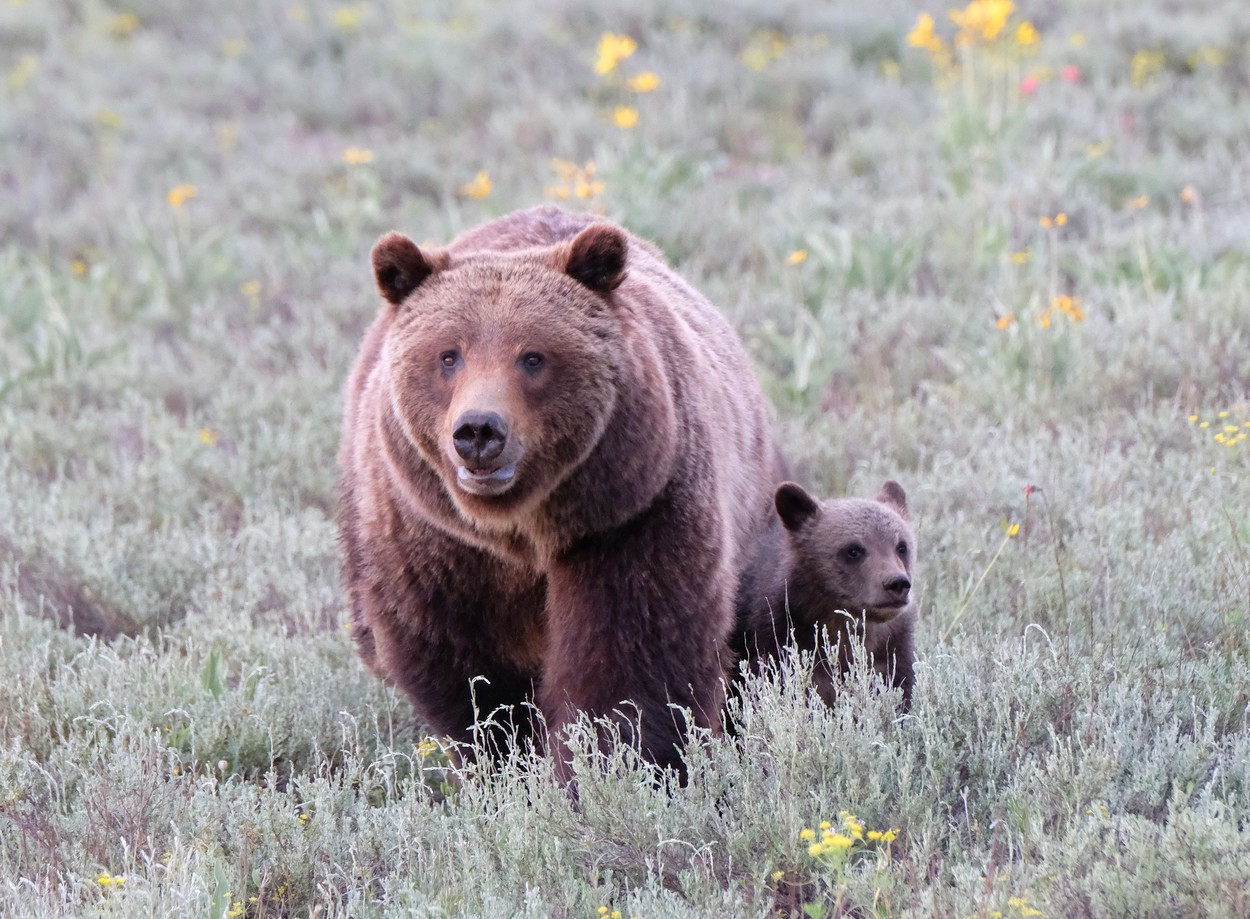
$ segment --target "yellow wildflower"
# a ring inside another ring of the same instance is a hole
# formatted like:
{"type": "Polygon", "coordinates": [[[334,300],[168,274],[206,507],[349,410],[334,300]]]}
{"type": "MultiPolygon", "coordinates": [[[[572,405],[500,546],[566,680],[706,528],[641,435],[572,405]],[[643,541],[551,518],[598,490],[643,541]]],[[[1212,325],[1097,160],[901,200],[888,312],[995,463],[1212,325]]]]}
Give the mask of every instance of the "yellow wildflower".
{"type": "Polygon", "coordinates": [[[1015,40],[1018,45],[1022,47],[1030,47],[1036,45],[1040,40],[1040,36],[1036,28],[1031,22],[1026,21],[1017,26],[1015,33],[1015,40]]]}
{"type": "Polygon", "coordinates": [[[1014,313],[1008,313],[998,319],[996,325],[999,330],[1004,330],[1011,326],[1015,320],[1014,313]]]}
{"type": "Polygon", "coordinates": [[[171,189],[167,193],[167,201],[170,206],[175,209],[180,209],[185,202],[198,195],[198,188],[193,184],[180,184],[171,189]]]}
{"type": "Polygon", "coordinates": [[[77,277],[81,277],[85,276],[88,270],[88,266],[85,260],[80,258],[72,259],[71,266],[71,272],[77,277]]]}
{"type": "Polygon", "coordinates": [[[1149,196],[1145,195],[1141,195],[1128,201],[1128,204],[1135,210],[1144,208],[1149,204],[1149,196]]]}
{"type": "Polygon", "coordinates": [[[809,828],[805,828],[800,831],[799,837],[801,841],[809,841],[815,839],[815,831],[809,828]]]}
{"type": "Polygon", "coordinates": [[[483,170],[477,172],[473,180],[460,187],[461,193],[468,197],[478,199],[483,199],[489,196],[493,187],[492,183],[487,171],[483,170]]]}
{"type": "Polygon", "coordinates": [[[432,739],[426,738],[418,744],[416,749],[419,756],[423,759],[427,758],[439,749],[438,743],[432,739]]]}
{"type": "Polygon", "coordinates": [[[1019,523],[1014,523],[1009,526],[1007,531],[1007,535],[1009,538],[1017,536],[1019,534],[1021,526],[1019,523]]]}
{"type": "Polygon", "coordinates": [[[822,841],[823,846],[835,851],[843,851],[849,848],[853,845],[854,840],[842,833],[828,834],[822,841]]]}
{"type": "Polygon", "coordinates": [[[343,152],[343,161],[349,165],[361,165],[373,162],[374,156],[372,150],[350,146],[343,152]]]}
{"type": "Polygon", "coordinates": [[[956,45],[968,45],[979,39],[987,42],[993,42],[1004,29],[1007,21],[1014,9],[1014,4],[1009,0],[971,0],[963,10],[952,10],[949,14],[951,20],[959,27],[960,31],[956,38],[956,45]]]}
{"type": "Polygon", "coordinates": [[[202,444],[209,446],[215,446],[219,441],[221,436],[220,432],[210,428],[200,428],[197,432],[198,438],[202,444]]]}
{"type": "Polygon", "coordinates": [[[629,79],[628,84],[629,89],[638,93],[647,93],[655,90],[661,85],[661,81],[657,74],[650,71],[646,71],[635,76],[629,79]]]}
{"type": "Polygon", "coordinates": [[[916,24],[906,37],[909,45],[923,49],[935,54],[941,50],[943,45],[941,38],[935,34],[935,23],[931,14],[921,13],[917,20],[916,24]]]}
{"type": "Polygon", "coordinates": [[[1065,294],[1055,296],[1050,305],[1051,311],[1066,314],[1073,322],[1081,322],[1084,318],[1084,312],[1078,299],[1065,294]]]}
{"type": "Polygon", "coordinates": [[[1130,79],[1133,85],[1138,88],[1144,87],[1156,77],[1166,64],[1166,57],[1162,51],[1139,49],[1133,56],[1130,62],[1130,79]]]}
{"type": "Polygon", "coordinates": [[[597,47],[597,58],[594,67],[595,72],[600,75],[605,75],[613,71],[624,60],[633,54],[637,48],[637,44],[630,36],[604,32],[601,37],[597,47]]]}
{"type": "MultiPolygon", "coordinates": [[[[801,264],[807,260],[808,254],[805,249],[798,249],[791,252],[787,258],[787,264],[793,266],[801,264]]],[[[822,828],[826,827],[829,824],[822,824],[822,828]]]]}
{"type": "Polygon", "coordinates": [[[1010,261],[1014,264],[1020,265],[1028,262],[1030,258],[1030,252],[1027,248],[1023,250],[1015,251],[1009,254],[1010,261]]]}
{"type": "Polygon", "coordinates": [[[618,106],[614,111],[613,116],[613,120],[617,127],[624,129],[631,129],[637,125],[639,119],[639,115],[637,109],[630,106],[618,106]]]}

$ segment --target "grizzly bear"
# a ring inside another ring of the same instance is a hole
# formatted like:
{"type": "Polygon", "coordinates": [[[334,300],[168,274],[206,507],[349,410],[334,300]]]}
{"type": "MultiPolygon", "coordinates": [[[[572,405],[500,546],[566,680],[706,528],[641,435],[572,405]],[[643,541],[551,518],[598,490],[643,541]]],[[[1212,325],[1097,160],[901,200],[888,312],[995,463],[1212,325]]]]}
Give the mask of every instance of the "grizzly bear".
{"type": "Polygon", "coordinates": [[[681,768],[681,749],[690,728],[680,709],[692,711],[695,726],[717,729],[732,652],[728,649],[738,577],[747,555],[771,517],[770,490],[780,478],[763,395],[738,337],[718,311],[671,269],[657,249],[600,217],[540,208],[512,214],[461,235],[444,248],[420,248],[400,233],[385,234],[371,252],[381,309],[366,333],[347,388],[342,446],[340,526],[353,635],[366,666],[402,689],[430,728],[461,742],[477,737],[499,747],[529,740],[551,744],[559,776],[570,779],[565,730],[580,712],[602,717],[600,745],[617,732],[656,765],[681,768]],[[536,708],[546,734],[526,715],[536,708]]]}
{"type": "Polygon", "coordinates": [[[854,498],[818,501],[793,481],[778,486],[774,498],[777,520],[759,539],[741,580],[737,608],[738,622],[732,644],[740,658],[747,660],[750,671],[758,673],[765,662],[776,659],[790,642],[815,655],[814,685],[825,703],[834,705],[838,681],[852,666],[854,647],[860,640],[873,668],[892,686],[902,690],[904,710],[909,709],[913,685],[915,609],[911,592],[917,540],[909,523],[905,492],[897,482],[886,481],[875,499],[854,498]],[[835,669],[825,651],[836,647],[839,660],[835,669]]]}

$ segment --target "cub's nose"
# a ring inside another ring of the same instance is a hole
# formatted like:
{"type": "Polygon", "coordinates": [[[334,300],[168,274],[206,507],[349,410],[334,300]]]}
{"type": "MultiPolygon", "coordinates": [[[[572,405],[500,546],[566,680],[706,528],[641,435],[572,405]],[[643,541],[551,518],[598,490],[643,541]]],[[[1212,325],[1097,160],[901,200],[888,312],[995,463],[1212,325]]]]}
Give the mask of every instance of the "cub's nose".
{"type": "Polygon", "coordinates": [[[453,432],[453,440],[456,451],[467,462],[484,463],[497,457],[503,450],[507,440],[508,430],[507,422],[495,412],[469,411],[460,416],[453,432]]]}
{"type": "Polygon", "coordinates": [[[904,597],[910,589],[911,583],[908,578],[901,576],[897,576],[886,581],[883,586],[885,591],[889,594],[899,597],[904,597]]]}

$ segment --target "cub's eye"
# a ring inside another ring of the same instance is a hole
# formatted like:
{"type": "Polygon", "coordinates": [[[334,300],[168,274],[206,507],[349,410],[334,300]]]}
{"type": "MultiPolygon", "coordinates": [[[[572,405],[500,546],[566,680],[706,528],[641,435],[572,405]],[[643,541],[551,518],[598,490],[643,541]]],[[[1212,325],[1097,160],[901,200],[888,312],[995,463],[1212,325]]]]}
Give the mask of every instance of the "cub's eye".
{"type": "Polygon", "coordinates": [[[439,359],[442,366],[446,368],[451,368],[455,367],[459,360],[460,356],[458,351],[450,350],[442,353],[439,359]]]}
{"type": "Polygon", "coordinates": [[[545,363],[545,356],[537,352],[527,352],[521,356],[519,361],[522,367],[530,371],[535,371],[542,367],[545,363]]]}
{"type": "Polygon", "coordinates": [[[909,551],[906,542],[901,542],[896,546],[896,551],[899,556],[906,557],[909,551]]]}
{"type": "Polygon", "coordinates": [[[843,562],[854,563],[861,561],[866,555],[866,551],[864,547],[858,544],[852,544],[842,549],[839,554],[843,562]]]}

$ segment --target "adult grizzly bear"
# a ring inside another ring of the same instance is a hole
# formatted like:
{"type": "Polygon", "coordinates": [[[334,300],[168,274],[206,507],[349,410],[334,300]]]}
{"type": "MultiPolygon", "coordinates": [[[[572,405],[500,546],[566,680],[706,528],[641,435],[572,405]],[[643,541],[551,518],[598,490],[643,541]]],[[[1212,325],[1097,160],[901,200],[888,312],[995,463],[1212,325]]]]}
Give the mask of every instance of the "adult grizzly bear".
{"type": "Polygon", "coordinates": [[[755,672],[790,642],[817,655],[813,682],[825,703],[834,704],[837,681],[852,666],[852,636],[862,641],[874,669],[892,686],[903,691],[905,709],[909,708],[914,680],[913,635],[917,616],[911,591],[917,543],[908,518],[905,490],[895,481],[886,481],[875,499],[854,498],[819,501],[794,482],[782,483],[774,494],[778,522],[759,539],[742,577],[733,647],[755,672]],[[827,631],[829,649],[837,648],[839,659],[836,668],[826,657],[821,631],[827,631]]]}
{"type": "MultiPolygon", "coordinates": [[[[779,478],[762,395],[738,337],[717,310],[673,271],[653,246],[598,218],[541,208],[515,213],[461,235],[445,248],[422,250],[402,234],[386,234],[372,250],[373,270],[384,303],[365,337],[348,385],[341,451],[341,531],[356,648],[374,673],[399,685],[431,728],[461,742],[472,738],[475,723],[531,702],[544,716],[561,776],[569,777],[562,732],[579,711],[615,719],[625,737],[657,765],[678,767],[687,726],[673,706],[690,708],[698,726],[719,724],[738,576],[755,538],[769,525],[771,488],[779,478]]],[[[534,729],[520,708],[489,739],[501,744],[534,729]]]]}

